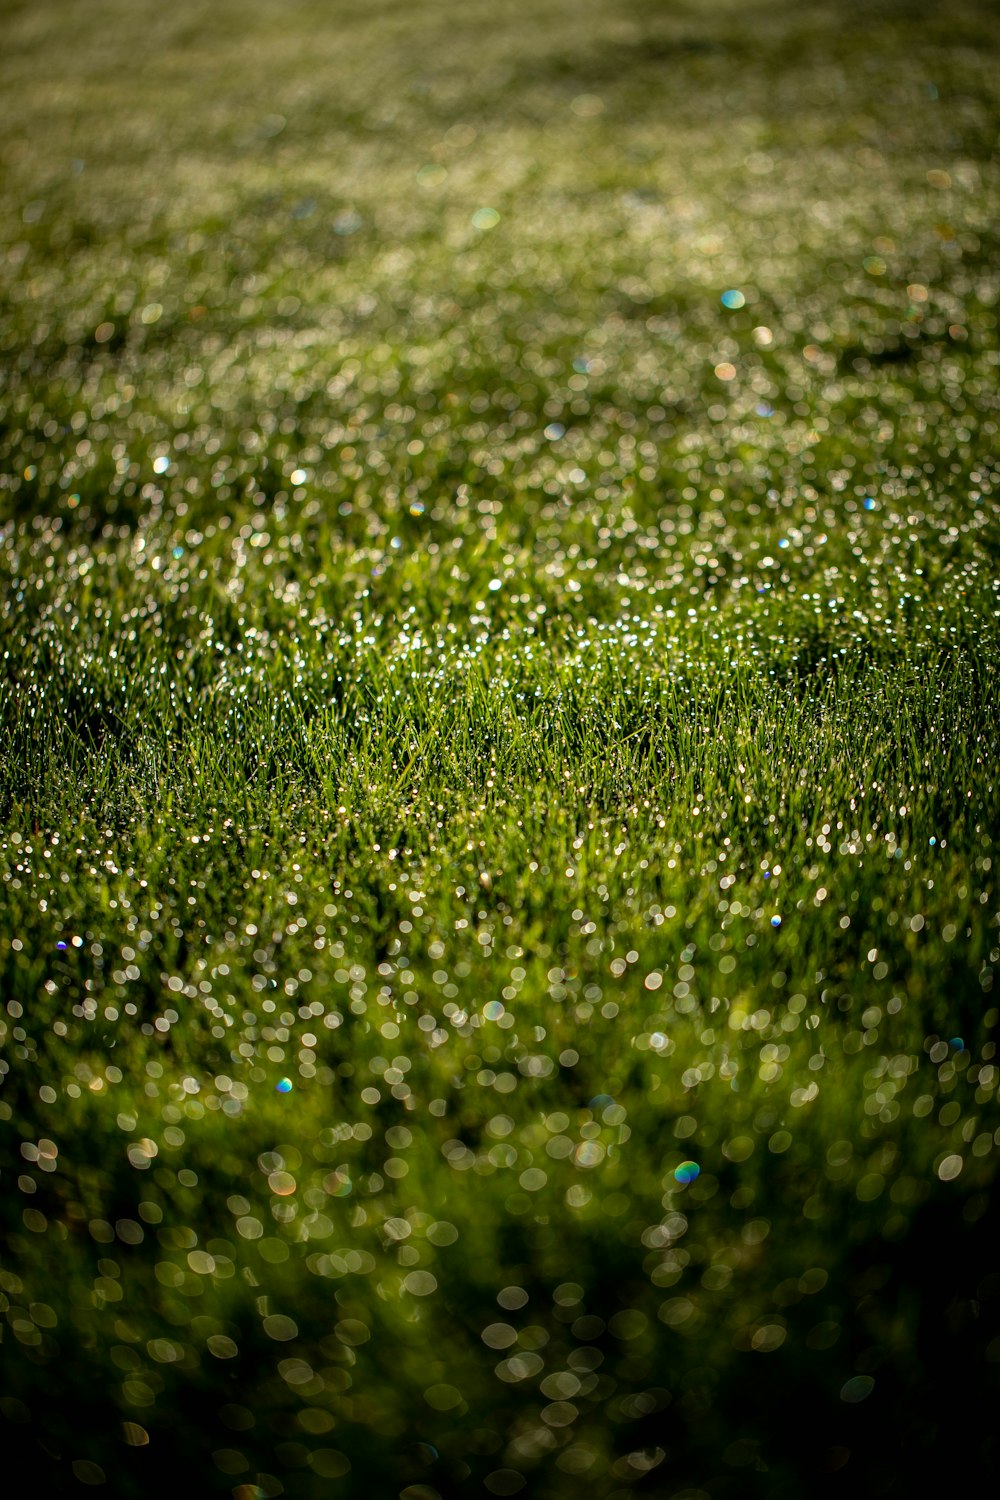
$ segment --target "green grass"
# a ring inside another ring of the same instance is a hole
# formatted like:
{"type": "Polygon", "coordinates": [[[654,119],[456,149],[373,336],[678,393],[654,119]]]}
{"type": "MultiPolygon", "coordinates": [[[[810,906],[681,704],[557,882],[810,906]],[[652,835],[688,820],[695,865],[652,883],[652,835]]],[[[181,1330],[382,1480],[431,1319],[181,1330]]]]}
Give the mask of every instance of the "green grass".
{"type": "Polygon", "coordinates": [[[931,1479],[971,1495],[996,1468],[996,1436],[972,1414],[1000,1385],[996,1085],[1000,687],[997,18],[988,4],[502,3],[174,3],[6,5],[0,227],[0,994],[3,1004],[0,1410],[8,1449],[49,1493],[331,1496],[761,1500],[904,1495],[931,1479]]]}

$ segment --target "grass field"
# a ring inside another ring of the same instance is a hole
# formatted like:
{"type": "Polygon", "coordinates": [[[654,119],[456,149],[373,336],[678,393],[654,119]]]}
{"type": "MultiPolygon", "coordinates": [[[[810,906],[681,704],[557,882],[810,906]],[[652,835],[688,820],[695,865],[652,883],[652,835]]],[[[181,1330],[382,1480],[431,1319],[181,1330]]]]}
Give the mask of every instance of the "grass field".
{"type": "Polygon", "coordinates": [[[38,1492],[316,1497],[763,1500],[981,1493],[1000,1456],[976,1403],[1000,1397],[995,971],[1000,957],[1000,357],[997,340],[1000,18],[990,4],[499,0],[495,3],[5,0],[0,68],[0,1040],[0,1406],[8,1464],[25,1463],[38,1492]]]}

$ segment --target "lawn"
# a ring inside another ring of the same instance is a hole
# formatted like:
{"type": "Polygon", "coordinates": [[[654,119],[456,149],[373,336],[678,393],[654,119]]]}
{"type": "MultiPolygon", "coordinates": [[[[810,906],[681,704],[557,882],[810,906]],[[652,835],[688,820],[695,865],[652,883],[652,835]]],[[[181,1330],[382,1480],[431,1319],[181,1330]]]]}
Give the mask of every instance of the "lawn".
{"type": "Polygon", "coordinates": [[[1000,15],[986,2],[751,0],[296,1],[6,0],[0,87],[0,1431],[39,1493],[430,1500],[523,1494],[525,1500],[794,1500],[980,1493],[1000,1461],[995,1425],[976,1410],[1000,1397],[998,962],[1000,958],[1000,232],[1000,15]]]}

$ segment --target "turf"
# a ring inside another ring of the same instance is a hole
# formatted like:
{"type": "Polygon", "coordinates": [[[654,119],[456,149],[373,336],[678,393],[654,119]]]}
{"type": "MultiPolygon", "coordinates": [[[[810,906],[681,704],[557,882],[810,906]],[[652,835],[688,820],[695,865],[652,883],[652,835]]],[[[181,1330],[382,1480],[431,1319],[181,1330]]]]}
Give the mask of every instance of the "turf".
{"type": "Polygon", "coordinates": [[[932,1479],[972,1495],[996,1468],[996,1433],[972,1414],[1000,1385],[996,1088],[1000,690],[998,15],[988,4],[553,3],[137,3],[6,3],[0,236],[0,1038],[2,1372],[5,1443],[46,1494],[316,1496],[739,1499],[898,1495],[932,1479]]]}

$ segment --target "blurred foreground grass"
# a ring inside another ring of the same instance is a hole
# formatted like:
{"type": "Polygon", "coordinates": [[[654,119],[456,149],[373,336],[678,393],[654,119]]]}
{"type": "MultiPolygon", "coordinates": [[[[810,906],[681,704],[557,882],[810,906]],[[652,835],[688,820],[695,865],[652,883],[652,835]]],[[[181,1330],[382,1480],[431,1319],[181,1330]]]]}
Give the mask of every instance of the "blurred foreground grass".
{"type": "Polygon", "coordinates": [[[55,3],[6,5],[0,244],[0,763],[3,1415],[8,1453],[32,1466],[42,1491],[278,1495],[770,1497],[903,1494],[931,1480],[974,1494],[996,1465],[995,1434],[971,1415],[999,1385],[996,1034],[998,764],[997,16],[989,5],[497,4],[55,3]]]}

